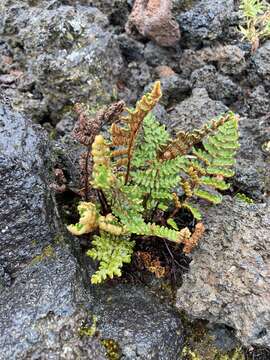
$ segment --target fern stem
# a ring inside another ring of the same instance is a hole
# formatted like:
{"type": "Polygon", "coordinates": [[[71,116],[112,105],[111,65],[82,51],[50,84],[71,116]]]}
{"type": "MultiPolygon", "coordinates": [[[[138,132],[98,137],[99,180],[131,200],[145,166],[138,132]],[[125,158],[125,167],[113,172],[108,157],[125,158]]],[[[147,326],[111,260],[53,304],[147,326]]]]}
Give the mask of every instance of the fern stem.
{"type": "Polygon", "coordinates": [[[85,198],[87,202],[89,199],[89,177],[90,175],[88,171],[89,169],[88,167],[90,155],[91,153],[91,146],[88,147],[86,158],[85,161],[84,182],[84,188],[85,198]]]}

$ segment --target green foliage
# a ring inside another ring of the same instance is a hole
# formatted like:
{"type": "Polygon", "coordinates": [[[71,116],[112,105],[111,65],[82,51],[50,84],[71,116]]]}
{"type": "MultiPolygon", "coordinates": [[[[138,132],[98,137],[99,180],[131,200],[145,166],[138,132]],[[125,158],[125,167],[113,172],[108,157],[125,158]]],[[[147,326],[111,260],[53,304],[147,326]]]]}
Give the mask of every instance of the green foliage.
{"type": "Polygon", "coordinates": [[[121,276],[121,269],[124,263],[128,263],[131,261],[131,257],[135,243],[134,241],[130,241],[129,237],[119,236],[115,236],[109,233],[105,232],[100,232],[100,236],[93,236],[92,245],[94,247],[87,251],[87,255],[94,259],[100,261],[99,268],[92,277],[91,281],[94,285],[102,282],[108,277],[113,278],[115,274],[117,276],[121,276]]]}
{"type": "Polygon", "coordinates": [[[243,39],[248,40],[252,44],[253,50],[256,50],[259,45],[260,39],[270,38],[270,4],[263,0],[241,0],[240,5],[240,10],[242,11],[245,21],[245,26],[240,26],[240,30],[243,35],[243,39]]]}
{"type": "Polygon", "coordinates": [[[120,276],[123,264],[130,262],[136,237],[160,237],[176,243],[185,243],[184,251],[189,252],[196,243],[203,232],[202,224],[192,236],[188,228],[180,229],[173,217],[181,207],[191,212],[196,220],[201,220],[202,215],[194,203],[197,197],[217,205],[223,200],[219,191],[227,190],[230,186],[224,180],[234,175],[235,156],[238,148],[238,119],[232,112],[206,123],[201,129],[190,132],[181,132],[172,140],[164,125],[158,123],[151,111],[161,95],[160,84],[156,83],[151,94],[143,97],[134,110],[128,110],[128,116],[123,118],[124,126],[113,123],[111,132],[112,142],[106,142],[101,135],[96,136],[92,146],[93,168],[91,184],[103,199],[100,205],[84,202],[79,205],[79,210],[84,209],[79,222],[67,228],[74,234],[79,235],[99,230],[99,235],[93,235],[92,247],[87,254],[95,260],[99,261],[99,268],[90,281],[96,285],[109,277],[120,276]],[[181,187],[183,191],[178,198],[176,191],[181,187]],[[174,204],[174,211],[168,213],[174,204]]]}
{"type": "Polygon", "coordinates": [[[236,199],[240,201],[244,202],[248,204],[253,204],[254,202],[251,198],[246,195],[242,193],[237,193],[235,196],[236,199]]]}
{"type": "Polygon", "coordinates": [[[142,192],[149,195],[147,201],[146,209],[153,208],[159,203],[167,202],[172,199],[172,189],[176,187],[179,181],[179,169],[182,159],[179,157],[171,160],[163,161],[156,156],[161,150],[162,146],[166,145],[169,140],[169,135],[164,125],[159,125],[152,113],[149,113],[144,120],[142,137],[141,137],[133,156],[132,165],[133,171],[131,172],[132,182],[140,188],[142,192]]]}
{"type": "Polygon", "coordinates": [[[181,169],[184,173],[185,181],[182,185],[184,192],[188,197],[185,201],[184,207],[191,211],[193,215],[197,220],[201,219],[201,215],[198,209],[190,204],[192,197],[197,197],[214,204],[219,204],[222,200],[222,196],[218,193],[219,189],[223,191],[229,189],[230,185],[224,179],[234,176],[234,171],[230,168],[235,165],[235,158],[236,152],[239,147],[238,138],[238,120],[233,113],[229,113],[227,122],[217,128],[215,133],[206,136],[202,142],[203,148],[192,147],[192,156],[184,156],[185,161],[182,162],[181,169]]]}

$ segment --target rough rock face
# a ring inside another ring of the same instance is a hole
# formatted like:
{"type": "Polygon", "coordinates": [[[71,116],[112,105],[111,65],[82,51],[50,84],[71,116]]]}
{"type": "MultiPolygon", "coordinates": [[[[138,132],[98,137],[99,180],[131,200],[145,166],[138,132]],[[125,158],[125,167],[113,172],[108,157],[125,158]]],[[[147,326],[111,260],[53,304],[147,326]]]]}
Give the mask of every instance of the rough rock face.
{"type": "Polygon", "coordinates": [[[71,6],[48,2],[32,7],[16,3],[10,8],[8,0],[3,3],[4,10],[3,17],[0,27],[0,34],[6,38],[12,55],[13,66],[17,65],[24,74],[19,83],[19,88],[23,93],[16,93],[14,104],[21,110],[25,110],[34,118],[48,118],[55,122],[61,117],[66,108],[76,102],[88,101],[96,104],[110,102],[113,89],[116,85],[116,80],[122,69],[122,58],[116,41],[111,33],[106,30],[108,23],[107,17],[97,9],[89,6],[71,6]],[[9,41],[10,34],[16,34],[16,44],[9,41]],[[25,95],[26,91],[28,99],[25,95]]]}
{"type": "Polygon", "coordinates": [[[270,50],[270,40],[269,40],[259,48],[254,55],[252,60],[253,66],[256,72],[259,77],[259,82],[263,81],[268,88],[270,84],[270,66],[269,62],[270,50]]]}
{"type": "Polygon", "coordinates": [[[243,72],[247,65],[245,58],[245,52],[237,46],[233,45],[218,45],[211,47],[205,47],[197,51],[189,49],[184,50],[184,51],[179,62],[181,72],[184,77],[189,77],[194,70],[199,69],[207,65],[216,64],[217,69],[223,74],[228,75],[235,75],[239,76],[243,72]]]}
{"type": "Polygon", "coordinates": [[[172,4],[171,0],[136,0],[134,4],[126,26],[126,32],[131,33],[134,26],[138,32],[145,37],[155,41],[158,45],[166,47],[175,46],[180,38],[180,31],[177,22],[172,19],[172,15],[171,10],[172,4]]]}
{"type": "Polygon", "coordinates": [[[177,308],[184,309],[191,317],[206,319],[214,323],[222,323],[234,328],[239,339],[245,345],[255,345],[270,346],[270,335],[269,331],[270,321],[269,295],[270,291],[270,264],[269,257],[270,209],[269,204],[248,205],[228,198],[222,205],[210,208],[205,217],[206,225],[208,230],[199,245],[194,251],[189,273],[185,275],[183,286],[177,291],[177,308]]]}
{"type": "Polygon", "coordinates": [[[219,115],[227,111],[228,109],[222,102],[216,101],[209,98],[207,91],[203,88],[199,88],[197,89],[193,89],[191,96],[177,105],[173,111],[169,115],[168,128],[176,132],[179,130],[191,130],[199,127],[203,125],[206,121],[219,115]]]}
{"type": "Polygon", "coordinates": [[[194,71],[191,75],[191,82],[194,88],[206,88],[210,97],[215,100],[222,101],[224,104],[229,105],[236,101],[240,97],[241,93],[241,88],[237,85],[228,77],[218,73],[213,65],[208,65],[194,71]]]}
{"type": "Polygon", "coordinates": [[[48,167],[50,156],[48,141],[41,129],[33,126],[21,116],[12,112],[5,107],[0,106],[0,176],[1,180],[0,213],[1,224],[0,261],[0,286],[1,290],[0,301],[0,344],[1,350],[0,359],[85,359],[95,359],[102,360],[104,351],[98,342],[80,339],[78,332],[81,322],[90,317],[85,306],[90,300],[86,295],[83,283],[83,279],[78,262],[70,248],[63,239],[64,233],[60,227],[54,204],[48,184],[48,167]]]}
{"type": "Polygon", "coordinates": [[[141,359],[146,360],[151,359],[178,360],[180,356],[183,345],[183,331],[179,315],[173,310],[163,304],[145,288],[139,286],[123,285],[112,287],[106,286],[102,289],[95,289],[96,293],[94,311],[99,319],[98,324],[98,328],[101,338],[109,339],[112,338],[118,342],[124,359],[129,360],[141,359]]]}
{"type": "Polygon", "coordinates": [[[203,43],[208,43],[223,36],[223,30],[227,21],[231,16],[234,9],[234,0],[201,0],[187,11],[179,14],[177,18],[184,40],[193,45],[197,45],[203,43]]]}
{"type": "Polygon", "coordinates": [[[236,174],[232,179],[232,183],[240,192],[244,192],[253,199],[261,201],[267,199],[270,191],[270,183],[269,179],[270,167],[270,154],[269,149],[267,152],[267,145],[270,139],[270,119],[268,115],[256,119],[252,119],[241,117],[239,125],[240,131],[240,148],[237,155],[236,174]]]}

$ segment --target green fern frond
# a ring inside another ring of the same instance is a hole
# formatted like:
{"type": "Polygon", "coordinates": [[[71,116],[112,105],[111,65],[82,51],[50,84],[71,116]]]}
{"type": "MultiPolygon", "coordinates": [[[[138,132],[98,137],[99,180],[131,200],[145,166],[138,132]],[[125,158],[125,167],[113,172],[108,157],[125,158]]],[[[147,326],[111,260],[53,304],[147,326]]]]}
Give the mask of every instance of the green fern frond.
{"type": "Polygon", "coordinates": [[[184,203],[183,202],[182,207],[190,211],[194,218],[199,221],[200,220],[202,219],[202,215],[199,210],[195,207],[188,203],[184,203]]]}
{"type": "Polygon", "coordinates": [[[168,228],[164,226],[160,226],[155,224],[149,223],[145,223],[143,219],[136,218],[134,222],[134,219],[131,223],[126,225],[126,227],[128,231],[139,236],[154,236],[167,239],[168,240],[173,242],[180,243],[181,241],[181,235],[180,231],[178,231],[168,228]]]}
{"type": "Polygon", "coordinates": [[[208,186],[212,187],[219,190],[225,190],[229,189],[230,185],[231,184],[228,184],[223,180],[213,177],[205,176],[204,175],[201,179],[201,183],[208,186]]]}
{"type": "Polygon", "coordinates": [[[199,129],[188,132],[182,131],[178,133],[175,139],[171,139],[164,125],[158,123],[151,111],[161,96],[160,82],[156,82],[151,93],[145,95],[136,105],[136,109],[127,109],[127,116],[119,118],[111,127],[111,143],[106,142],[102,135],[96,136],[92,146],[93,168],[92,178],[90,184],[102,194],[101,206],[86,202],[79,205],[80,219],[77,224],[68,226],[69,231],[76,235],[99,232],[99,235],[93,235],[92,248],[86,253],[93,259],[99,261],[99,268],[90,280],[96,285],[108,278],[120,276],[123,264],[130,262],[135,242],[130,238],[152,237],[153,241],[156,236],[177,243],[184,243],[184,252],[190,252],[197,243],[204,230],[203,223],[199,224],[192,235],[188,228],[179,229],[174,217],[181,208],[188,210],[197,221],[202,219],[201,211],[193,205],[195,198],[203,199],[217,205],[223,200],[218,191],[228,190],[229,186],[224,179],[234,175],[235,156],[238,148],[238,118],[230,112],[210,121],[199,129]],[[177,195],[180,185],[184,191],[177,195]]]}
{"type": "Polygon", "coordinates": [[[168,161],[162,161],[158,158],[158,154],[163,146],[165,146],[170,139],[169,135],[164,126],[159,124],[152,113],[150,113],[144,118],[142,139],[138,145],[137,145],[133,156],[131,178],[133,183],[140,187],[143,193],[148,194],[147,208],[149,208],[149,204],[154,200],[164,201],[165,200],[172,200],[172,189],[177,186],[181,160],[179,157],[168,161]]]}
{"type": "Polygon", "coordinates": [[[259,46],[259,41],[270,36],[270,5],[267,1],[263,0],[241,0],[239,8],[242,12],[243,16],[245,20],[245,24],[240,26],[239,29],[242,34],[244,39],[248,40],[252,46],[252,51],[255,51],[259,46]]]}
{"type": "Polygon", "coordinates": [[[208,201],[214,204],[220,204],[222,201],[222,196],[219,194],[214,194],[202,189],[195,189],[194,191],[194,195],[198,197],[208,201]]]}
{"type": "Polygon", "coordinates": [[[121,269],[124,263],[130,263],[133,250],[135,242],[130,240],[129,237],[119,236],[115,236],[111,234],[105,232],[101,232],[99,236],[94,236],[92,243],[93,247],[87,253],[91,258],[100,262],[98,270],[92,275],[91,280],[92,284],[98,284],[102,282],[108,278],[112,278],[115,276],[121,276],[121,269]]]}
{"type": "Polygon", "coordinates": [[[218,176],[222,176],[226,178],[230,178],[230,177],[234,176],[235,172],[232,170],[220,167],[219,167],[210,166],[206,168],[207,173],[210,175],[218,176]]]}

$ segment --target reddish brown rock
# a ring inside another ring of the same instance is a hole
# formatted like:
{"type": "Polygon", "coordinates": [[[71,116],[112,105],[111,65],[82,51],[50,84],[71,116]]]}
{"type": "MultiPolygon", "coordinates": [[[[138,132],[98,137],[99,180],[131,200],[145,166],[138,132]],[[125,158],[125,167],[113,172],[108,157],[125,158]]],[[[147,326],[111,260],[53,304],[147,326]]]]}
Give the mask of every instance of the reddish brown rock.
{"type": "Polygon", "coordinates": [[[145,37],[155,41],[158,45],[166,47],[175,46],[180,38],[180,33],[179,26],[177,22],[173,20],[172,16],[171,7],[172,3],[171,0],[135,0],[133,8],[128,21],[126,25],[126,30],[129,34],[133,32],[134,28],[142,35],[145,37]]]}
{"type": "Polygon", "coordinates": [[[157,66],[155,69],[156,74],[161,78],[168,77],[174,75],[175,75],[175,74],[174,70],[170,67],[165,65],[159,65],[161,66],[157,66]]]}

